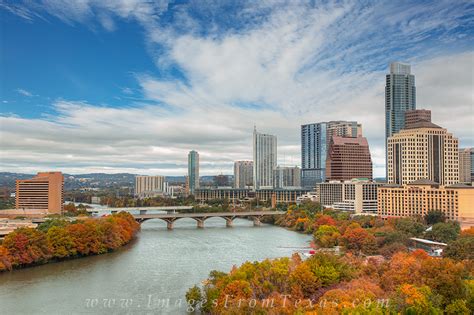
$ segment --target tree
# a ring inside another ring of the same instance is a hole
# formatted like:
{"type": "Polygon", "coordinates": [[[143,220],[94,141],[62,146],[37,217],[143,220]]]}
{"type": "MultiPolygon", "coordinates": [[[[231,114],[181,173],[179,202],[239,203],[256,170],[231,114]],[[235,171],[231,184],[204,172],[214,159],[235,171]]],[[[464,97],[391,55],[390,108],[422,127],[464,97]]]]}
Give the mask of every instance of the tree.
{"type": "Polygon", "coordinates": [[[194,286],[188,290],[185,295],[186,300],[188,304],[190,307],[189,309],[193,311],[196,310],[197,306],[202,302],[202,296],[200,288],[198,286],[194,286]]]}
{"type": "Polygon", "coordinates": [[[65,228],[56,226],[53,226],[47,231],[46,236],[51,252],[52,256],[59,259],[67,257],[76,255],[78,253],[74,247],[74,241],[70,234],[69,234],[65,228]]]}
{"type": "Polygon", "coordinates": [[[376,241],[374,235],[370,234],[364,229],[360,227],[352,228],[348,227],[342,237],[345,247],[350,251],[357,253],[363,252],[367,254],[372,254],[376,249],[376,241]]]}
{"type": "Polygon", "coordinates": [[[0,246],[0,271],[11,270],[12,268],[11,256],[10,255],[8,249],[1,245],[0,246]]]}
{"type": "Polygon", "coordinates": [[[457,260],[463,260],[467,259],[474,260],[474,236],[462,236],[455,241],[450,242],[443,252],[443,256],[451,258],[457,260]]]}
{"type": "Polygon", "coordinates": [[[396,230],[402,232],[408,236],[409,237],[415,237],[419,236],[425,231],[426,227],[421,223],[412,218],[397,218],[395,222],[394,226],[396,230]]]}
{"type": "Polygon", "coordinates": [[[459,299],[454,301],[446,307],[445,312],[446,310],[446,314],[451,315],[468,315],[472,314],[467,306],[467,304],[465,300],[459,300],[459,299]]]}
{"type": "Polygon", "coordinates": [[[446,217],[444,213],[442,211],[438,210],[431,210],[427,212],[428,213],[424,216],[424,220],[427,225],[432,225],[438,223],[443,223],[446,221],[446,217]]]}
{"type": "Polygon", "coordinates": [[[460,228],[459,223],[450,221],[452,222],[441,223],[437,223],[433,225],[431,231],[426,232],[426,237],[432,240],[440,242],[448,243],[452,241],[456,240],[460,233],[460,228]]]}
{"type": "Polygon", "coordinates": [[[30,228],[19,228],[8,234],[5,238],[2,245],[8,250],[12,259],[12,266],[21,266],[30,264],[43,263],[47,261],[50,257],[50,251],[46,237],[44,233],[36,229],[30,228]]]}
{"type": "Polygon", "coordinates": [[[328,225],[321,225],[318,229],[314,234],[314,238],[316,243],[322,247],[328,248],[331,247],[335,246],[338,244],[338,240],[340,236],[339,230],[334,226],[328,225]]]}

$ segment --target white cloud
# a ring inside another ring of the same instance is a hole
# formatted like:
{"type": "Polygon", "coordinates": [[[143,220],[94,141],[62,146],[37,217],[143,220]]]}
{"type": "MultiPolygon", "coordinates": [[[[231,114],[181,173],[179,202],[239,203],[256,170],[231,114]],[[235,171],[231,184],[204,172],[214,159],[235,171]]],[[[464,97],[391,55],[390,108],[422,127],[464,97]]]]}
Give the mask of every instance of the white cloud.
{"type": "Polygon", "coordinates": [[[18,88],[17,90],[16,88],[16,92],[17,92],[22,95],[24,96],[31,97],[35,96],[35,95],[28,91],[24,89],[18,88]]]}
{"type": "MultiPolygon", "coordinates": [[[[331,120],[357,120],[363,124],[363,131],[371,147],[376,176],[384,176],[384,89],[386,68],[393,59],[411,62],[416,76],[418,107],[432,109],[434,121],[460,137],[463,145],[474,145],[472,102],[473,52],[449,51],[442,43],[451,40],[450,31],[461,26],[460,15],[469,13],[460,1],[458,8],[441,1],[431,6],[403,5],[395,11],[391,3],[360,6],[352,2],[325,5],[315,9],[308,5],[268,6],[244,6],[238,18],[253,17],[252,22],[236,29],[224,30],[216,23],[206,28],[182,8],[174,25],[159,25],[159,15],[168,9],[166,1],[157,6],[137,1],[84,1],[82,5],[50,1],[47,11],[71,23],[85,23],[98,8],[110,20],[104,24],[99,15],[99,23],[109,30],[117,28],[112,18],[135,19],[146,28],[146,39],[153,53],[154,44],[162,48],[155,64],[165,72],[170,65],[182,72],[186,80],[138,74],[137,79],[144,99],[125,108],[114,108],[67,100],[57,100],[54,105],[58,114],[42,119],[28,119],[11,116],[1,117],[2,169],[11,171],[51,169],[60,169],[71,173],[99,171],[181,175],[186,173],[186,158],[188,150],[195,149],[201,153],[201,174],[231,173],[233,160],[251,158],[251,134],[254,123],[260,130],[278,135],[280,163],[299,164],[300,124],[331,120]],[[271,13],[259,17],[263,9],[271,13]]],[[[135,92],[125,88],[122,93],[135,92]]]]}

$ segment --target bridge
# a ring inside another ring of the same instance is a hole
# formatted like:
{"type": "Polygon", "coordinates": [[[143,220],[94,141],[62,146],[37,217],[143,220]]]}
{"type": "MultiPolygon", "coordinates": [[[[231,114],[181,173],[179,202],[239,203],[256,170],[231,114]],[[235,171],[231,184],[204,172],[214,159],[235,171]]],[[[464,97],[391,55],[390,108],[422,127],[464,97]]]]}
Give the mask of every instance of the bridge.
{"type": "Polygon", "coordinates": [[[86,208],[87,212],[94,213],[117,213],[123,211],[127,212],[134,211],[139,211],[141,215],[142,214],[146,214],[149,211],[165,211],[168,213],[172,212],[175,213],[176,211],[183,210],[191,210],[194,208],[191,206],[159,206],[155,207],[131,207],[109,208],[86,208]]]}
{"type": "Polygon", "coordinates": [[[232,227],[234,218],[249,218],[253,219],[254,226],[261,226],[261,218],[265,216],[278,215],[286,214],[285,212],[279,211],[250,211],[248,212],[226,212],[204,213],[177,213],[155,214],[145,214],[133,215],[137,222],[141,223],[147,220],[154,219],[160,219],[166,222],[168,230],[172,230],[174,226],[174,222],[179,219],[186,218],[191,218],[197,221],[197,228],[203,228],[205,220],[214,217],[219,217],[225,219],[227,227],[232,227]]]}

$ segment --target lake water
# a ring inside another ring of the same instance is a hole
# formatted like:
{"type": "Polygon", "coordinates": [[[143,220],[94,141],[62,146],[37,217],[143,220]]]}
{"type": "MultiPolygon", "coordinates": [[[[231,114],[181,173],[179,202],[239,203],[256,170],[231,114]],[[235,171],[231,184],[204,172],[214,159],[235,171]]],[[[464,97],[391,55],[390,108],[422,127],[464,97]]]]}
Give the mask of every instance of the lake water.
{"type": "Polygon", "coordinates": [[[145,221],[135,241],[121,249],[112,253],[56,263],[0,274],[0,314],[186,314],[186,305],[184,296],[188,288],[205,280],[211,270],[229,271],[233,265],[239,265],[244,262],[291,255],[297,247],[309,246],[310,236],[266,224],[255,228],[252,221],[236,219],[232,228],[225,228],[225,219],[211,218],[205,221],[205,229],[197,229],[194,219],[181,219],[175,222],[175,230],[167,231],[165,222],[158,220],[145,221]]]}

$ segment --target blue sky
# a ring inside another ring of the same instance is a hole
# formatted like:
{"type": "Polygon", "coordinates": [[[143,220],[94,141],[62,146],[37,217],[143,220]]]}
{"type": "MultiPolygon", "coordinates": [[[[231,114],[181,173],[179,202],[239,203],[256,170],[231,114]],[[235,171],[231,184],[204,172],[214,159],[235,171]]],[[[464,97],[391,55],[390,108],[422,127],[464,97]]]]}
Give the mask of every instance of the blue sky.
{"type": "Polygon", "coordinates": [[[186,173],[186,152],[194,148],[201,153],[201,174],[231,173],[233,160],[251,158],[251,135],[254,123],[262,131],[278,135],[279,164],[298,164],[300,160],[299,126],[304,123],[332,120],[356,120],[363,124],[363,134],[368,138],[377,176],[384,175],[384,78],[390,61],[409,62],[416,77],[418,108],[432,109],[434,121],[459,137],[462,146],[473,146],[473,73],[474,5],[466,1],[176,1],[91,0],[77,1],[45,0],[41,1],[0,1],[1,40],[0,61],[0,139],[2,149],[0,171],[34,172],[41,170],[60,170],[71,173],[98,172],[129,172],[147,174],[181,175],[186,173]]]}

